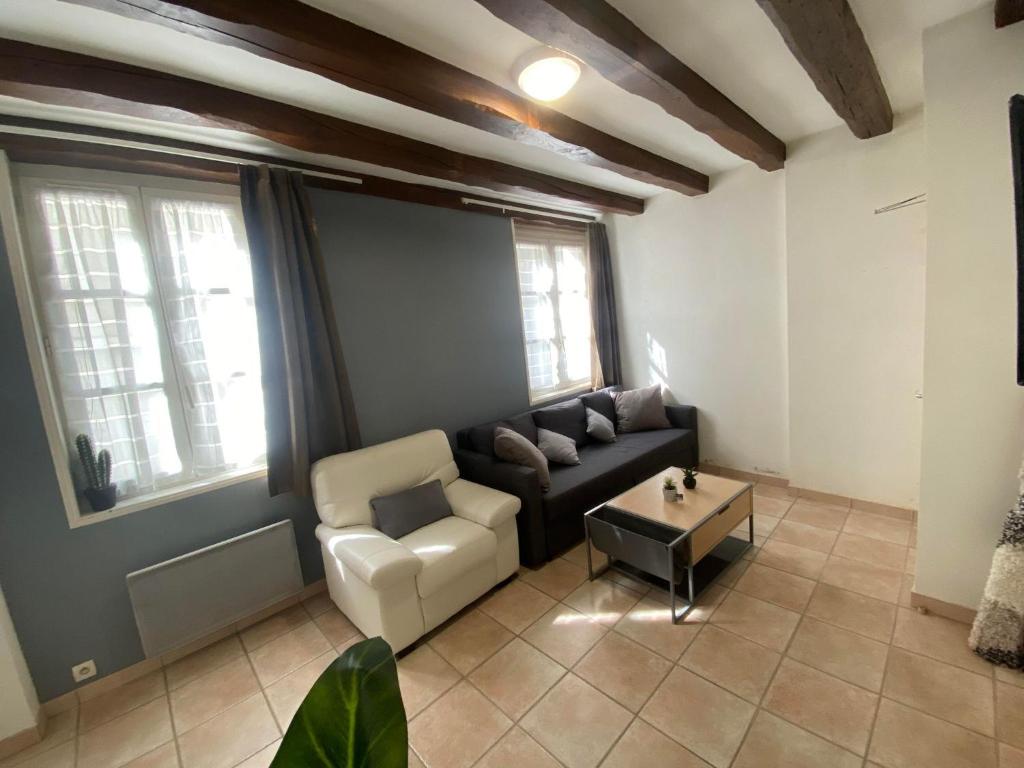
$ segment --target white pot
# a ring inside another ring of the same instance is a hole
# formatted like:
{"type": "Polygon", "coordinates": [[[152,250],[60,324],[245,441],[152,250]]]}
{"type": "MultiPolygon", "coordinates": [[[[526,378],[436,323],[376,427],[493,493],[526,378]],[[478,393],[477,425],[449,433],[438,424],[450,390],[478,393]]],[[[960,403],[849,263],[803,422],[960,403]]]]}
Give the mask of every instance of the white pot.
{"type": "Polygon", "coordinates": [[[663,492],[664,498],[666,502],[674,502],[678,500],[679,496],[677,489],[673,489],[663,488],[663,492]]]}

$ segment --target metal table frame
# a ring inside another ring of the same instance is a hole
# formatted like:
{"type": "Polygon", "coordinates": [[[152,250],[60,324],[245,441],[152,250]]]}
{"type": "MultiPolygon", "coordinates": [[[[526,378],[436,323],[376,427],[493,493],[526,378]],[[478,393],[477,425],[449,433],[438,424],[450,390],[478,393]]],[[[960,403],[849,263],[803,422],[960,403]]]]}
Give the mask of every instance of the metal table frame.
{"type": "MultiPolygon", "coordinates": [[[[686,556],[687,588],[687,598],[684,602],[682,612],[678,614],[676,609],[677,599],[676,585],[673,578],[668,578],[672,624],[678,623],[693,609],[697,595],[694,590],[694,569],[697,564],[693,562],[692,551],[686,556]]],[[[595,574],[592,560],[590,522],[591,515],[609,504],[603,504],[588,511],[584,516],[588,577],[591,582],[609,570],[615,570],[635,579],[634,575],[617,566],[614,558],[609,553],[604,553],[607,559],[607,565],[595,574]]],[[[727,501],[725,508],[705,517],[695,526],[682,532],[677,538],[664,545],[668,564],[668,572],[671,576],[674,572],[674,556],[679,546],[689,541],[690,536],[709,520],[726,510],[738,496],[738,494],[727,501]]],[[[754,515],[752,507],[748,520],[749,541],[740,554],[737,559],[754,545],[754,515]]],[[[638,519],[647,519],[618,507],[612,507],[617,511],[638,519]]]]}

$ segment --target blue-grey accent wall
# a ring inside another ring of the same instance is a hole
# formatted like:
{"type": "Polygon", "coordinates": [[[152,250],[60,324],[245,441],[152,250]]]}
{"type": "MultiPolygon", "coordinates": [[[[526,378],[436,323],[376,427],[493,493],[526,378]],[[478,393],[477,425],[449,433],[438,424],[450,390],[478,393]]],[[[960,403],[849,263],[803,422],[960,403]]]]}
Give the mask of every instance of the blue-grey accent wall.
{"type": "MultiPolygon", "coordinates": [[[[365,443],[373,443],[434,426],[449,431],[526,409],[528,401],[509,222],[497,217],[313,189],[312,198],[365,443]]],[[[66,520],[27,357],[7,256],[0,238],[0,435],[0,581],[40,698],[45,701],[73,689],[70,667],[88,658],[95,659],[101,677],[144,659],[124,582],[127,573],[288,517],[293,519],[305,583],[322,579],[323,569],[313,531],[318,520],[311,502],[291,496],[268,498],[263,481],[251,481],[73,530],[66,520]]]]}
{"type": "Polygon", "coordinates": [[[328,277],[364,441],[374,443],[429,428],[441,428],[452,434],[457,429],[526,410],[529,406],[526,366],[522,343],[516,270],[510,222],[500,217],[344,193],[312,189],[310,194],[327,266],[328,277]]]}

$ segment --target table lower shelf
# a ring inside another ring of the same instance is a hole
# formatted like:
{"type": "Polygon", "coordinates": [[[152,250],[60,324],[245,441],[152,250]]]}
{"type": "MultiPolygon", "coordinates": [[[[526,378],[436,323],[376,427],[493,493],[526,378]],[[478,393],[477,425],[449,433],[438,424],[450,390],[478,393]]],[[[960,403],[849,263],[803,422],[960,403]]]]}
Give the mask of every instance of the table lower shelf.
{"type": "MultiPolygon", "coordinates": [[[[702,592],[726,569],[741,558],[752,545],[750,541],[731,536],[727,536],[693,567],[693,603],[681,597],[688,594],[688,585],[685,575],[675,586],[676,599],[683,603],[684,611],[673,619],[680,619],[693,607],[702,592]]],[[[670,585],[668,581],[648,573],[625,562],[609,559],[608,565],[593,574],[595,578],[609,568],[614,569],[664,592],[670,593],[670,585]]]]}

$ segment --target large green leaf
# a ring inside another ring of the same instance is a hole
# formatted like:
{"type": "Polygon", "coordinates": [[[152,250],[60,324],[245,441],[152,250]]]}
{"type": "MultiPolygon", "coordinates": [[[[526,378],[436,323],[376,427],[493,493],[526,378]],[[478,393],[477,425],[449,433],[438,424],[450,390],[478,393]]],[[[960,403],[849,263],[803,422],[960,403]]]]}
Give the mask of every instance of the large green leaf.
{"type": "Polygon", "coordinates": [[[390,646],[381,638],[372,638],[352,646],[326,669],[311,688],[289,726],[270,768],[407,768],[408,758],[407,722],[398,682],[396,663],[390,646]]]}

